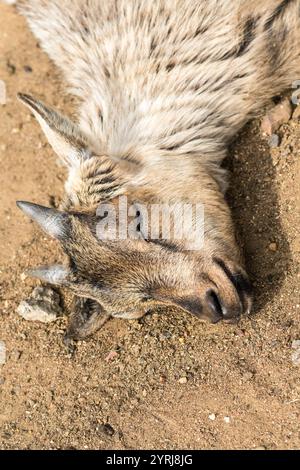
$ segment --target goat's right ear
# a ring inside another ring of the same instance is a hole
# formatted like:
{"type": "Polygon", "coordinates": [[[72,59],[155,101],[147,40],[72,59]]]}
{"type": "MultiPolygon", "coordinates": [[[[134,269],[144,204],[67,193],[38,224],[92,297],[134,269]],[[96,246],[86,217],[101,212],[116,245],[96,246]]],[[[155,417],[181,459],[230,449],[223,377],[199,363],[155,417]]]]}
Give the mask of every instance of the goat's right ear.
{"type": "Polygon", "coordinates": [[[52,108],[48,107],[40,101],[26,94],[19,93],[17,98],[30,109],[40,124],[50,144],[54,150],[62,160],[67,167],[75,166],[78,162],[88,158],[92,155],[89,146],[88,139],[81,131],[78,126],[52,108]]]}
{"type": "Polygon", "coordinates": [[[68,276],[69,278],[70,273],[69,269],[61,265],[55,265],[51,266],[43,266],[36,268],[27,270],[26,273],[28,276],[36,278],[41,280],[41,281],[49,283],[54,285],[61,286],[69,285],[68,276]]]}

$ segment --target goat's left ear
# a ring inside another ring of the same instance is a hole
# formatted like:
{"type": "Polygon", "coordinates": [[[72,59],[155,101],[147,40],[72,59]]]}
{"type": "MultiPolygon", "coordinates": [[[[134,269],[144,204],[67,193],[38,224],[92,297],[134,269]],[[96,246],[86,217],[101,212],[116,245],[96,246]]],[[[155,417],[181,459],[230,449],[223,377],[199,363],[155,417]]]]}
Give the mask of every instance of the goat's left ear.
{"type": "Polygon", "coordinates": [[[70,224],[70,218],[69,214],[60,211],[55,209],[46,207],[29,202],[21,201],[17,201],[17,205],[26,215],[39,224],[42,229],[48,234],[52,237],[61,241],[68,237],[70,224]]]}
{"type": "Polygon", "coordinates": [[[72,122],[66,117],[62,115],[55,110],[45,105],[45,104],[29,95],[18,93],[18,99],[30,109],[40,124],[51,146],[66,166],[71,167],[76,165],[79,161],[89,158],[91,155],[88,139],[79,128],[77,125],[72,122]]]}

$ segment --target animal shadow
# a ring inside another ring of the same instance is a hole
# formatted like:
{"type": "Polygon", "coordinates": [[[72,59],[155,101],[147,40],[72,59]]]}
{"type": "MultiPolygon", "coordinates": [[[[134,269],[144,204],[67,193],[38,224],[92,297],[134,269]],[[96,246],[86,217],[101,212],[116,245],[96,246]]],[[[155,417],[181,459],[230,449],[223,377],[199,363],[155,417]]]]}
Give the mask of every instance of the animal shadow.
{"type": "Polygon", "coordinates": [[[267,142],[260,137],[258,122],[254,121],[246,125],[229,149],[229,155],[223,165],[231,171],[231,179],[227,197],[230,206],[232,210],[238,241],[243,250],[247,269],[254,288],[254,313],[258,313],[272,298],[284,280],[292,259],[288,241],[285,234],[281,223],[280,210],[276,185],[276,169],[273,164],[270,148],[267,142]]]}

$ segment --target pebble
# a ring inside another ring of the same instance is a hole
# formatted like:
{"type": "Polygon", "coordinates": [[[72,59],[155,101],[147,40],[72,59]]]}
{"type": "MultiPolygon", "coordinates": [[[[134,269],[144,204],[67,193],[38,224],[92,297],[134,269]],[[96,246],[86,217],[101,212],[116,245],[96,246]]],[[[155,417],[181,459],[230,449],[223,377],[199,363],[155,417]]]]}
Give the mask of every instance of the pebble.
{"type": "Polygon", "coordinates": [[[111,437],[112,436],[115,434],[115,430],[113,428],[109,423],[104,423],[106,424],[102,424],[98,426],[97,425],[97,430],[98,430],[103,433],[111,437]]]}
{"type": "Polygon", "coordinates": [[[110,351],[105,358],[105,361],[108,362],[112,361],[113,360],[117,357],[118,357],[118,353],[115,351],[110,351]]]}
{"type": "Polygon", "coordinates": [[[300,340],[294,340],[292,343],[292,347],[293,349],[297,349],[300,348],[300,340]]]}
{"type": "Polygon", "coordinates": [[[21,358],[22,354],[22,351],[16,350],[17,351],[12,351],[9,357],[11,359],[15,361],[17,361],[21,358]]]}
{"type": "Polygon", "coordinates": [[[254,374],[253,373],[249,371],[250,372],[245,372],[242,377],[243,382],[246,382],[252,379],[254,374]]]}
{"type": "Polygon", "coordinates": [[[0,341],[0,365],[4,365],[6,362],[6,346],[4,342],[2,341],[0,341]]]}
{"type": "Polygon", "coordinates": [[[54,322],[62,313],[60,305],[60,296],[52,288],[48,287],[36,287],[29,298],[21,302],[17,308],[17,312],[20,316],[29,321],[39,321],[45,323],[54,322]]]}
{"type": "Polygon", "coordinates": [[[211,421],[215,421],[216,417],[217,416],[213,413],[208,416],[208,417],[211,421]]]}
{"type": "Polygon", "coordinates": [[[181,384],[186,384],[187,382],[187,378],[186,377],[182,377],[177,381],[181,384]]]}
{"type": "MultiPolygon", "coordinates": [[[[7,68],[10,75],[14,75],[16,72],[16,66],[13,64],[8,60],[6,66],[7,64],[7,68]]],[[[6,0],[7,3],[8,0],[6,0]]]]}
{"type": "Polygon", "coordinates": [[[26,73],[31,73],[32,71],[32,67],[28,65],[25,65],[23,68],[26,73]]]}
{"type": "Polygon", "coordinates": [[[262,134],[267,136],[271,136],[276,133],[280,126],[290,120],[292,113],[292,106],[290,100],[287,98],[281,101],[278,105],[274,106],[266,115],[263,119],[261,125],[261,130],[262,134]]]}
{"type": "Polygon", "coordinates": [[[7,101],[6,90],[6,86],[3,80],[0,80],[0,105],[6,105],[7,101]]]}
{"type": "Polygon", "coordinates": [[[269,244],[269,250],[273,252],[276,252],[278,247],[277,248],[277,244],[273,242],[269,244]]]}
{"type": "Polygon", "coordinates": [[[275,148],[279,146],[280,142],[280,139],[278,135],[276,134],[272,134],[269,139],[268,141],[269,145],[271,148],[275,148]]]}
{"type": "Polygon", "coordinates": [[[230,421],[230,417],[226,416],[224,418],[224,422],[227,424],[229,424],[231,420],[230,421]]]}
{"type": "Polygon", "coordinates": [[[300,340],[294,340],[292,343],[292,349],[294,349],[291,356],[293,364],[296,366],[300,366],[300,340]]]}

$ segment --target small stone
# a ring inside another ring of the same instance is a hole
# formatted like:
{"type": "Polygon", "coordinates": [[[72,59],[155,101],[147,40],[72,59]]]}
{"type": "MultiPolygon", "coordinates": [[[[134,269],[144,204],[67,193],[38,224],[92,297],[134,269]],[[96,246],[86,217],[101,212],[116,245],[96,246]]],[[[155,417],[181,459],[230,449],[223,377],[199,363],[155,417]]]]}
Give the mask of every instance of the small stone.
{"type": "Polygon", "coordinates": [[[146,397],[147,395],[147,391],[144,389],[142,392],[143,397],[146,397]]]}
{"type": "Polygon", "coordinates": [[[300,364],[300,351],[295,351],[297,352],[293,352],[292,357],[292,363],[295,365],[293,366],[298,366],[299,368],[300,364]]]}
{"type": "Polygon", "coordinates": [[[17,351],[12,351],[10,354],[9,358],[15,361],[17,361],[21,358],[22,354],[22,351],[16,350],[17,351]]]}
{"type": "Polygon", "coordinates": [[[280,139],[278,135],[276,134],[272,134],[269,139],[268,141],[269,145],[271,148],[275,148],[279,146],[280,142],[280,139]]]}
{"type": "Polygon", "coordinates": [[[48,287],[36,287],[32,293],[30,298],[21,302],[17,309],[17,312],[20,316],[29,321],[39,321],[45,323],[52,322],[56,320],[58,316],[62,314],[62,311],[60,305],[60,296],[52,288],[48,287]]]}
{"type": "Polygon", "coordinates": [[[294,340],[292,343],[292,347],[294,350],[292,353],[291,357],[292,361],[295,366],[300,366],[300,340],[294,340]]]}
{"type": "Polygon", "coordinates": [[[23,67],[25,72],[27,73],[31,73],[32,71],[32,67],[28,65],[26,65],[23,67]]]}
{"type": "Polygon", "coordinates": [[[115,351],[110,351],[106,357],[105,356],[105,361],[108,362],[112,361],[113,360],[117,357],[118,357],[118,353],[115,351]]]}
{"type": "Polygon", "coordinates": [[[115,431],[112,426],[108,423],[104,423],[106,424],[101,424],[101,425],[97,427],[99,431],[111,437],[112,436],[114,435],[115,431]]]}
{"type": "Polygon", "coordinates": [[[4,342],[2,341],[0,341],[0,365],[4,365],[6,362],[6,346],[4,342]]]}
{"type": "Polygon", "coordinates": [[[171,332],[167,330],[163,330],[162,333],[161,333],[164,338],[169,339],[172,337],[172,333],[171,332]]]}
{"type": "Polygon", "coordinates": [[[272,242],[273,243],[270,243],[268,248],[269,248],[270,251],[275,252],[277,251],[277,247],[278,248],[276,243],[272,242]]]}
{"type": "MultiPolygon", "coordinates": [[[[14,75],[16,72],[16,66],[13,64],[8,60],[6,64],[7,68],[8,71],[10,75],[14,75]]],[[[7,1],[9,0],[5,0],[7,1]]]]}
{"type": "Polygon", "coordinates": [[[182,384],[186,384],[187,382],[187,377],[181,377],[178,381],[178,383],[182,384]]]}
{"type": "Polygon", "coordinates": [[[226,416],[224,418],[224,422],[227,424],[229,424],[231,420],[230,421],[230,417],[226,416]]]}
{"type": "Polygon", "coordinates": [[[216,417],[217,416],[213,413],[208,416],[209,420],[214,421],[215,421],[216,417]]]}
{"type": "Polygon", "coordinates": [[[20,131],[20,129],[18,128],[13,128],[11,131],[12,134],[18,134],[20,131]]]}
{"type": "Polygon", "coordinates": [[[261,124],[261,128],[262,134],[267,136],[271,136],[276,133],[276,132],[282,124],[288,122],[292,114],[292,106],[290,101],[287,97],[277,105],[272,108],[263,119],[261,124]]]}
{"type": "Polygon", "coordinates": [[[26,273],[22,272],[24,273],[21,273],[20,277],[22,281],[26,281],[25,280],[28,276],[27,277],[26,273]]]}
{"type": "Polygon", "coordinates": [[[252,379],[254,374],[253,373],[249,371],[250,372],[245,372],[242,377],[243,381],[246,382],[252,379]]]}
{"type": "Polygon", "coordinates": [[[180,337],[179,339],[179,343],[184,344],[185,341],[183,337],[180,337]]]}

